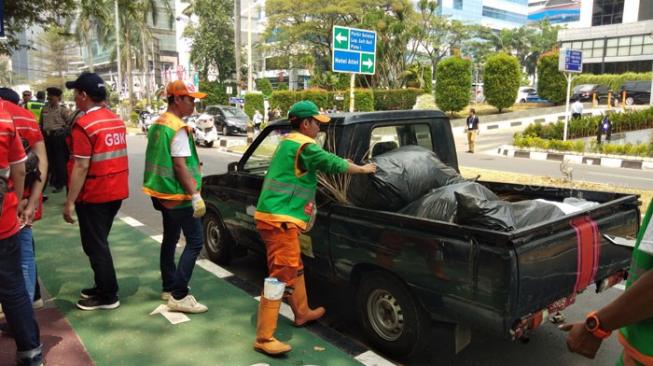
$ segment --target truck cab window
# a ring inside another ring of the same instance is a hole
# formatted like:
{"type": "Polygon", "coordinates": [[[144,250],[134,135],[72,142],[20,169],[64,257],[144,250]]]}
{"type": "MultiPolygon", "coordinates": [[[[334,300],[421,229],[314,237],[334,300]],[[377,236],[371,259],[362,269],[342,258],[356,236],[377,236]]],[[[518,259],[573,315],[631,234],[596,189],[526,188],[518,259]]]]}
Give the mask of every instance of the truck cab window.
{"type": "MultiPolygon", "coordinates": [[[[243,170],[253,174],[261,175],[265,175],[278,145],[287,134],[291,132],[290,127],[280,127],[269,132],[249,157],[243,166],[243,170]]],[[[315,140],[321,147],[326,139],[326,133],[321,130],[315,140]]]]}
{"type": "Polygon", "coordinates": [[[411,145],[415,145],[420,146],[432,151],[433,147],[431,133],[429,125],[425,124],[402,124],[395,126],[382,126],[372,129],[370,144],[369,157],[377,156],[402,146],[411,145]]]}

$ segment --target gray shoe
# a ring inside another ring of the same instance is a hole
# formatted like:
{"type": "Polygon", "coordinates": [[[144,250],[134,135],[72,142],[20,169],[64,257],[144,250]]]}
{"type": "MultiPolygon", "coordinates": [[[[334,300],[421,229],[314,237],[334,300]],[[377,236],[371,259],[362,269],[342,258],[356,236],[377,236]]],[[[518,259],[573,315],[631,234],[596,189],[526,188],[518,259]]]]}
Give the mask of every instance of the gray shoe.
{"type": "Polygon", "coordinates": [[[173,311],[188,313],[202,313],[207,311],[208,309],[204,304],[198,303],[196,299],[192,295],[188,295],[180,300],[173,299],[175,298],[171,296],[169,297],[167,305],[170,310],[173,311]]]}

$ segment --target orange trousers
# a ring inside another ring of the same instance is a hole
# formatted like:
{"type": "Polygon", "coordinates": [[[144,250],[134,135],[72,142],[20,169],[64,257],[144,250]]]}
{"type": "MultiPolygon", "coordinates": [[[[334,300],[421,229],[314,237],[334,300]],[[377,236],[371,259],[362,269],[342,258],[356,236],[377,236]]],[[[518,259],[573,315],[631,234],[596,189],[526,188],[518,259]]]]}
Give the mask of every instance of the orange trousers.
{"type": "Polygon", "coordinates": [[[301,251],[299,238],[300,230],[293,224],[289,224],[283,223],[278,227],[272,224],[260,221],[257,221],[257,229],[266,245],[267,261],[269,273],[269,277],[274,277],[286,284],[286,294],[292,293],[296,279],[298,276],[303,274],[303,264],[301,258],[301,251]]]}

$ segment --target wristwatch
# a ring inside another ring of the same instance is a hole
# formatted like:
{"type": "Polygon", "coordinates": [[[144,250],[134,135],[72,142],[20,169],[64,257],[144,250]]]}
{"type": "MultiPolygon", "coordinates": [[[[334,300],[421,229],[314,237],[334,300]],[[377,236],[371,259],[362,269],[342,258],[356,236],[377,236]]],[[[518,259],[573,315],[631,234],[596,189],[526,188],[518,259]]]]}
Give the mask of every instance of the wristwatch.
{"type": "Polygon", "coordinates": [[[601,325],[596,310],[588,314],[585,321],[585,329],[595,337],[602,339],[606,338],[610,336],[612,332],[601,329],[601,325]]]}

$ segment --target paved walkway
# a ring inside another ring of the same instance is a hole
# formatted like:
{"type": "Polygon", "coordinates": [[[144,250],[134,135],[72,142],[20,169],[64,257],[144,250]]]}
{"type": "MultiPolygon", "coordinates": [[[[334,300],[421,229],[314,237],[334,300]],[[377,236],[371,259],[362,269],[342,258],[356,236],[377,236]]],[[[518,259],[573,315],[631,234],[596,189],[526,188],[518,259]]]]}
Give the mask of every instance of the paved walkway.
{"type": "MultiPolygon", "coordinates": [[[[271,358],[254,351],[252,347],[255,331],[255,316],[258,303],[251,295],[197,266],[191,282],[192,293],[210,309],[207,313],[188,316],[190,321],[174,325],[161,315],[148,315],[164,302],[159,300],[160,286],[158,242],[121,220],[115,220],[110,241],[119,281],[121,307],[112,311],[79,311],[74,305],[78,298],[79,290],[92,284],[92,274],[88,260],[81,248],[78,226],[65,224],[60,216],[64,196],[60,194],[50,194],[50,199],[45,205],[45,218],[37,223],[34,227],[39,275],[48,294],[45,308],[37,311],[45,352],[45,360],[47,365],[239,365],[267,364],[274,365],[360,365],[354,358],[315,334],[308,328],[294,328],[286,318],[280,318],[276,337],[293,345],[293,351],[285,357],[271,358]]],[[[9,337],[3,335],[0,339],[0,365],[12,365],[14,361],[15,345],[9,337]]]]}

